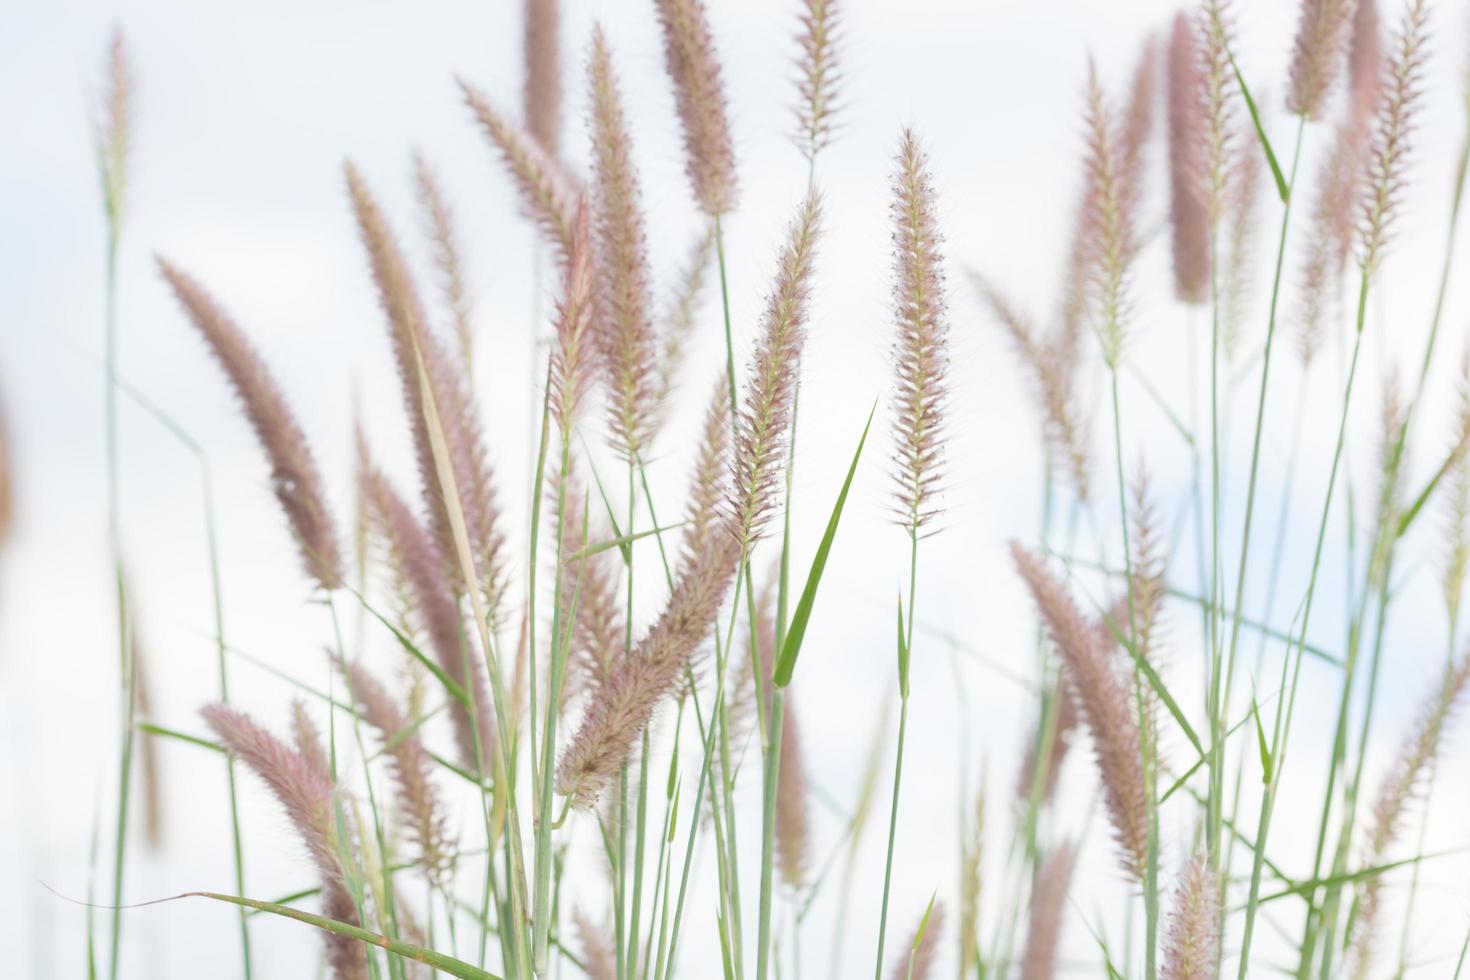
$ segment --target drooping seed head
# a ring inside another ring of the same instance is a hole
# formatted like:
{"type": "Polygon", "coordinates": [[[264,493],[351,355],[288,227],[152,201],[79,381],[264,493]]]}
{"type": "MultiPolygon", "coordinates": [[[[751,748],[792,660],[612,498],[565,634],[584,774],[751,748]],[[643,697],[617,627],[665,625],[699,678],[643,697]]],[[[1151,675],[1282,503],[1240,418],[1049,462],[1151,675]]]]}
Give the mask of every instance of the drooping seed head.
{"type": "Polygon", "coordinates": [[[570,253],[575,204],[579,191],[576,183],[532,135],[517,125],[488,100],[486,96],[463,79],[456,79],[466,104],[474,114],[489,141],[499,152],[520,194],[522,206],[526,214],[541,227],[546,238],[564,260],[570,253]]]}
{"type": "Polygon", "coordinates": [[[341,555],[319,472],[302,430],[265,363],[237,325],[196,280],[166,260],[158,258],[159,269],[226,374],[241,401],[243,410],[270,462],[272,487],[297,541],[308,573],[327,591],[337,588],[343,579],[341,555]]]}

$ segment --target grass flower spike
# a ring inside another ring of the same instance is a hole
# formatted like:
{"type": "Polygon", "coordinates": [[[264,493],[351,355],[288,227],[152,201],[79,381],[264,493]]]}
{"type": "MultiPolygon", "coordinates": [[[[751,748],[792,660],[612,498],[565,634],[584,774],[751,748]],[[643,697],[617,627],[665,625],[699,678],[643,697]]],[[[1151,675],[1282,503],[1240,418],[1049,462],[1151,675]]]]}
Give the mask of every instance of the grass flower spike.
{"type": "Polygon", "coordinates": [[[664,39],[666,68],[674,87],[677,110],[683,130],[687,172],[697,201],[705,213],[715,218],[734,209],[737,193],[734,150],[728,122],[724,86],[703,0],[653,0],[664,39]]]}

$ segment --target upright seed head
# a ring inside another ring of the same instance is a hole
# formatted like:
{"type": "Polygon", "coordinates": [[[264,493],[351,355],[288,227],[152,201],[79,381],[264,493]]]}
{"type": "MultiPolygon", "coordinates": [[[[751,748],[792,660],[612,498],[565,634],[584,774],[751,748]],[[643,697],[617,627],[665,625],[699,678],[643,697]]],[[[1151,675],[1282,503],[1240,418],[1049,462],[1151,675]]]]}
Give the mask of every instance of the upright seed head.
{"type": "Polygon", "coordinates": [[[682,553],[686,560],[703,553],[713,541],[725,531],[727,525],[721,514],[721,507],[727,496],[729,469],[727,454],[730,433],[728,384],[726,374],[722,369],[715,381],[706,411],[686,505],[682,553]]]}
{"type": "Polygon", "coordinates": [[[705,213],[715,218],[733,209],[736,202],[735,158],[727,116],[725,91],[703,0],[654,0],[665,44],[666,69],[674,86],[677,111],[682,125],[686,156],[686,169],[697,201],[705,213]]]}
{"type": "Polygon", "coordinates": [[[1106,363],[1114,370],[1121,363],[1129,313],[1130,269],[1137,250],[1134,220],[1126,190],[1122,158],[1112,112],[1098,78],[1095,65],[1089,64],[1086,122],[1088,189],[1084,209],[1084,244],[1095,323],[1106,363]]]}
{"type": "Polygon", "coordinates": [[[1064,843],[1044,857],[1031,892],[1028,914],[1029,920],[1024,950],[1020,963],[1019,980],[1051,980],[1055,976],[1067,895],[1077,855],[1075,844],[1064,843]]]}
{"type": "Polygon", "coordinates": [[[1182,871],[1176,888],[1174,904],[1165,939],[1164,962],[1160,977],[1164,980],[1213,980],[1218,977],[1220,894],[1216,878],[1205,854],[1196,854],[1182,871]]]}
{"type": "Polygon", "coordinates": [[[560,0],[526,0],[524,7],[524,47],[525,77],[522,90],[524,122],[528,131],[548,157],[556,159],[560,154],[562,95],[560,44],[560,0]]]}
{"type": "Polygon", "coordinates": [[[810,162],[831,141],[833,127],[833,115],[837,107],[835,90],[841,76],[836,64],[839,0],[805,0],[800,16],[801,30],[798,37],[800,52],[798,61],[797,145],[810,162]]]}
{"type": "Polygon", "coordinates": [[[1228,189],[1232,171],[1232,138],[1235,131],[1236,103],[1238,96],[1230,55],[1234,39],[1233,19],[1230,12],[1231,0],[1203,0],[1199,30],[1202,40],[1200,45],[1203,157],[1202,161],[1203,195],[1212,233],[1225,213],[1229,197],[1228,189]]]}
{"type": "Polygon", "coordinates": [[[672,408],[672,398],[687,351],[687,343],[695,327],[701,301],[715,254],[715,230],[712,222],[707,225],[693,245],[679,274],[675,291],[663,319],[663,340],[659,362],[655,423],[655,430],[663,424],[672,408]]]}
{"type": "Polygon", "coordinates": [[[1446,611],[1452,627],[1458,623],[1467,570],[1470,565],[1470,349],[1462,356],[1460,375],[1457,387],[1457,407],[1452,461],[1449,474],[1450,480],[1446,502],[1445,555],[1442,580],[1446,611]]]}
{"type": "Polygon", "coordinates": [[[109,43],[106,57],[102,120],[99,125],[97,152],[104,206],[111,234],[115,240],[119,232],[124,218],[130,150],[132,141],[133,117],[136,82],[121,29],[114,28],[109,43]]]}
{"type": "Polygon", "coordinates": [[[309,574],[327,591],[335,590],[342,582],[342,560],[319,472],[302,430],[267,367],[238,326],[196,280],[161,257],[157,260],[162,274],[223,369],[241,401],[245,414],[270,462],[273,489],[293,531],[309,574]]]}
{"type": "Polygon", "coordinates": [[[1168,53],[1168,106],[1170,185],[1170,214],[1175,292],[1179,299],[1189,304],[1199,304],[1207,300],[1209,288],[1210,227],[1205,197],[1203,82],[1201,52],[1189,17],[1181,11],[1176,17],[1171,31],[1168,53]]]}
{"type": "Polygon", "coordinates": [[[790,227],[788,240],[780,256],[777,277],[762,320],[762,334],[757,346],[738,423],[728,502],[729,518],[732,531],[747,554],[762,535],[774,507],[785,464],[791,408],[795,397],[800,360],[805,338],[811,276],[820,219],[820,201],[814,190],[807,198],[790,227]]]}
{"type": "Polygon", "coordinates": [[[1385,68],[1374,133],[1368,157],[1359,231],[1359,261],[1365,275],[1371,276],[1381,261],[1388,237],[1400,210],[1411,140],[1422,100],[1422,78],[1426,55],[1427,3],[1423,0],[1408,0],[1393,52],[1385,68]]]}
{"type": "Polygon", "coordinates": [[[651,319],[650,283],[641,196],[622,99],[605,37],[598,26],[594,31],[588,65],[591,143],[595,166],[595,238],[600,268],[601,355],[609,397],[609,423],[614,449],[631,461],[647,446],[654,413],[657,355],[651,319]]]}
{"type": "Polygon", "coordinates": [[[424,222],[445,303],[452,318],[464,376],[472,377],[473,351],[473,334],[471,320],[471,306],[465,280],[464,267],[452,210],[432,169],[421,154],[414,153],[414,180],[424,222]]]}
{"type": "Polygon", "coordinates": [[[1354,13],[1354,0],[1302,0],[1299,23],[1291,66],[1287,106],[1292,113],[1314,120],[1319,119],[1328,95],[1337,78],[1354,13]]]}
{"type": "Polygon", "coordinates": [[[1376,0],[1357,0],[1348,52],[1348,90],[1349,96],[1348,117],[1358,129],[1368,130],[1378,104],[1383,78],[1383,45],[1379,14],[1376,0]]]}
{"type": "Polygon", "coordinates": [[[550,399],[552,412],[564,441],[569,439],[579,417],[581,404],[592,384],[596,364],[594,254],[590,233],[590,222],[587,203],[583,198],[578,203],[568,260],[564,265],[561,292],[556,311],[556,342],[551,355],[550,399]]]}
{"type": "Polygon", "coordinates": [[[1227,362],[1234,363],[1241,349],[1241,332],[1248,315],[1256,246],[1256,217],[1265,169],[1263,155],[1256,146],[1253,133],[1236,140],[1236,179],[1232,184],[1228,217],[1229,256],[1224,271],[1224,281],[1221,288],[1224,308],[1221,343],[1227,362]]]}
{"type": "Polygon", "coordinates": [[[893,196],[890,208],[893,223],[894,313],[897,335],[893,350],[896,377],[893,395],[893,427],[896,444],[895,492],[898,521],[913,537],[940,512],[934,499],[943,478],[945,409],[947,404],[948,326],[935,196],[924,151],[914,131],[903,129],[893,181],[893,196]]]}

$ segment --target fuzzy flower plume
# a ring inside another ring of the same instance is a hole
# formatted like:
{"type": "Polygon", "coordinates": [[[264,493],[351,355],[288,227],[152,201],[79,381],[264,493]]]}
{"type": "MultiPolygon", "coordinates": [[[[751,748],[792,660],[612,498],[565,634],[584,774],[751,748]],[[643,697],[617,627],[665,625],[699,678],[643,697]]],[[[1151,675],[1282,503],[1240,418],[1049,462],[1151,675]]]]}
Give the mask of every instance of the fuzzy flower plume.
{"type": "Polygon", "coordinates": [[[928,980],[935,975],[934,967],[944,923],[944,905],[936,901],[924,922],[919,926],[896,960],[891,974],[892,980],[928,980]],[[919,929],[924,931],[920,937],[919,929]]]}
{"type": "Polygon", "coordinates": [[[617,972],[615,954],[610,947],[604,934],[579,910],[574,910],[573,918],[581,948],[584,967],[589,980],[616,980],[617,972]]]}
{"type": "Polygon", "coordinates": [[[732,532],[747,554],[762,535],[776,502],[786,458],[791,407],[796,393],[798,369],[805,340],[811,277],[820,220],[820,201],[814,193],[808,197],[790,228],[788,240],[781,254],[775,284],[762,319],[761,332],[739,417],[727,508],[732,532]]]}
{"type": "Polygon", "coordinates": [[[293,531],[309,574],[326,590],[336,589],[342,582],[342,560],[319,472],[302,430],[270,372],[239,327],[194,278],[160,257],[159,270],[224,370],[241,401],[245,413],[270,462],[273,489],[293,531]]]}
{"type": "Polygon", "coordinates": [[[452,210],[433,170],[421,154],[414,153],[414,182],[445,304],[452,318],[459,351],[467,377],[473,360],[473,340],[470,302],[465,281],[464,266],[452,210]]]}
{"type": "Polygon", "coordinates": [[[526,129],[546,155],[553,159],[559,157],[562,122],[562,92],[560,46],[560,0],[524,0],[524,49],[525,77],[522,91],[523,115],[526,129]]]}
{"type": "Polygon", "coordinates": [[[398,794],[400,812],[408,835],[418,848],[421,865],[431,881],[440,882],[451,861],[444,814],[438,790],[431,777],[431,764],[417,729],[402,708],[379,680],[359,662],[340,664],[362,718],[378,732],[391,763],[398,794]]]}
{"type": "Polygon", "coordinates": [[[831,141],[833,129],[832,117],[837,106],[835,89],[842,77],[836,63],[839,0],[805,0],[800,16],[801,30],[799,36],[800,55],[798,61],[797,145],[810,162],[831,141]]]}
{"type": "Polygon", "coordinates": [[[1202,110],[1202,192],[1211,229],[1215,228],[1226,213],[1229,199],[1229,185],[1232,173],[1237,91],[1230,55],[1234,40],[1231,0],[1204,0],[1199,16],[1200,49],[1200,95],[1202,110]]]}
{"type": "MultiPolygon", "coordinates": [[[[334,788],[327,774],[240,712],[218,703],[201,708],[201,713],[224,747],[261,778],[286,812],[288,818],[304,842],[323,881],[322,911],[325,916],[355,925],[360,924],[356,905],[348,890],[340,854],[349,851],[354,842],[341,840],[333,798],[334,788]]],[[[356,939],[327,933],[328,959],[338,980],[365,980],[369,973],[364,948],[356,939]]]]}
{"type": "Polygon", "coordinates": [[[701,209],[714,218],[734,209],[737,193],[734,152],[727,117],[726,95],[703,0],[654,0],[665,44],[666,70],[673,84],[677,111],[683,129],[687,173],[701,209]]]}
{"type": "Polygon", "coordinates": [[[476,707],[474,713],[457,699],[451,701],[449,715],[454,728],[461,764],[470,771],[476,771],[493,757],[496,731],[492,696],[482,661],[474,651],[469,633],[456,605],[453,590],[445,573],[445,563],[431,535],[385,477],[364,456],[359,473],[360,488],[371,518],[379,529],[406,584],[418,624],[428,639],[428,646],[440,668],[456,683],[476,707]]]}
{"type": "Polygon", "coordinates": [[[575,807],[590,808],[630,755],[637,740],[663,698],[678,686],[683,669],[706,637],[733,578],[739,560],[739,544],[727,534],[716,532],[701,552],[684,559],[664,611],[611,677],[591,698],[580,726],[560,758],[557,774],[558,789],[575,807]]]}
{"type": "Polygon", "coordinates": [[[560,572],[562,593],[568,602],[573,595],[578,596],[570,652],[568,684],[563,701],[578,689],[596,691],[606,684],[615,672],[624,648],[623,612],[619,598],[619,567],[614,550],[599,551],[574,560],[570,558],[606,537],[599,523],[583,516],[584,490],[572,472],[564,476],[565,490],[553,488],[555,494],[565,493],[566,507],[562,519],[562,550],[564,557],[560,572]]]}
{"type": "Polygon", "coordinates": [[[1252,290],[1257,231],[1256,217],[1264,178],[1265,162],[1255,143],[1253,134],[1247,134],[1247,138],[1237,140],[1236,166],[1237,177],[1231,187],[1228,234],[1229,254],[1224,269],[1221,289],[1224,308],[1221,343],[1227,361],[1233,363],[1240,352],[1243,328],[1248,316],[1252,290]]]}
{"type": "Polygon", "coordinates": [[[494,612],[504,580],[502,535],[498,528],[498,506],[476,406],[461,376],[438,340],[428,329],[427,319],[406,262],[388,224],[356,168],[348,162],[345,171],[349,193],[389,327],[393,351],[402,383],[424,498],[429,507],[435,539],[452,584],[462,589],[467,586],[456,547],[448,487],[442,486],[432,444],[428,416],[431,406],[440,420],[454,482],[453,490],[462,514],[479,582],[485,591],[488,608],[494,612]]]}
{"type": "Polygon", "coordinates": [[[527,215],[541,227],[545,236],[564,260],[570,254],[577,189],[576,183],[533,135],[524,130],[502,112],[481,92],[463,79],[457,79],[463,98],[490,142],[500,154],[520,194],[522,206],[527,215]]]}
{"type": "Polygon", "coordinates": [[[1170,35],[1167,57],[1168,67],[1167,100],[1170,191],[1170,217],[1175,293],[1182,302],[1197,304],[1208,298],[1210,241],[1209,217],[1204,197],[1204,153],[1201,54],[1189,16],[1181,12],[1176,15],[1170,35]]]}
{"type": "Polygon", "coordinates": [[[1111,108],[1101,86],[1094,64],[1089,65],[1086,118],[1088,192],[1085,200],[1083,220],[1089,284],[1093,303],[1093,312],[1105,362],[1114,370],[1121,362],[1127,330],[1130,269],[1138,247],[1124,169],[1125,164],[1111,108]]]}
{"type": "Polygon", "coordinates": [[[1442,580],[1446,612],[1451,623],[1458,624],[1467,571],[1470,566],[1470,350],[1462,356],[1457,395],[1454,453],[1448,474],[1449,480],[1445,502],[1444,558],[1442,580]]]}
{"type": "Polygon", "coordinates": [[[728,475],[727,451],[730,437],[728,384],[725,372],[721,371],[712,388],[697,451],[687,499],[682,550],[686,560],[701,554],[724,533],[727,525],[722,516],[721,507],[727,495],[728,475]]]}
{"type": "Polygon", "coordinates": [[[555,342],[551,356],[551,410],[564,440],[570,437],[579,417],[581,404],[592,385],[596,361],[596,335],[594,310],[596,294],[589,211],[583,198],[578,203],[568,259],[564,266],[561,293],[556,309],[555,342]]]}
{"type": "Polygon", "coordinates": [[[297,752],[308,766],[324,780],[330,779],[330,761],[318,727],[312,719],[304,702],[299,699],[293,699],[291,706],[291,734],[297,752]]]}
{"type": "Polygon", "coordinates": [[[1124,870],[1133,881],[1141,881],[1146,858],[1148,836],[1147,805],[1141,759],[1140,731],[1132,709],[1132,696],[1095,628],[1085,620],[1062,583],[1046,570],[1039,557],[1015,543],[1011,554],[1046,623],[1051,638],[1062,658],[1093,742],[1107,806],[1124,870]]]}
{"type": "Polygon", "coordinates": [[[914,131],[902,131],[890,207],[893,225],[894,315],[898,333],[893,349],[896,376],[893,397],[895,452],[896,510],[899,522],[914,536],[940,512],[934,499],[942,479],[948,356],[948,326],[935,196],[925,154],[914,131]]]}
{"type": "Polygon", "coordinates": [[[1214,980],[1218,976],[1217,963],[1220,939],[1218,925],[1220,915],[1218,883],[1205,855],[1195,855],[1181,872],[1164,942],[1164,964],[1160,975],[1163,980],[1214,980]]]}
{"type": "Polygon", "coordinates": [[[1042,863],[1031,893],[1028,912],[1029,920],[1025,945],[1020,963],[1019,980],[1052,980],[1056,973],[1067,895],[1077,855],[1075,844],[1063,844],[1046,856],[1042,863]]]}
{"type": "MultiPolygon", "coordinates": [[[[1396,761],[1381,783],[1369,822],[1365,866],[1371,867],[1381,863],[1400,835],[1404,818],[1411,802],[1422,792],[1425,779],[1435,763],[1445,728],[1459,708],[1470,681],[1470,653],[1465,653],[1452,665],[1424,702],[1413,726],[1401,743],[1396,761]]],[[[1371,976],[1375,935],[1381,900],[1382,875],[1374,875],[1359,884],[1359,913],[1355,922],[1353,941],[1356,978],[1371,976]]]]}
{"type": "Polygon", "coordinates": [[[1367,129],[1377,108],[1383,77],[1383,40],[1376,0],[1357,0],[1348,52],[1348,66],[1349,116],[1359,128],[1367,129]]]}
{"type": "Polygon", "coordinates": [[[609,426],[615,450],[632,460],[647,447],[655,410],[657,352],[651,317],[650,279],[641,190],[634,163],[624,106],[605,37],[600,27],[594,29],[587,73],[591,112],[591,145],[594,162],[595,240],[600,266],[601,359],[609,395],[609,426]]]}
{"type": "Polygon", "coordinates": [[[1123,116],[1119,141],[1125,206],[1130,213],[1136,213],[1143,195],[1143,181],[1147,168],[1146,151],[1153,132],[1159,60],[1158,46],[1154,35],[1145,38],[1131,81],[1128,101],[1123,116]]]}
{"type": "Polygon", "coordinates": [[[1338,74],[1354,14],[1354,0],[1302,0],[1298,28],[1290,70],[1287,107],[1292,113],[1313,120],[1320,119],[1324,104],[1338,74]]]}
{"type": "Polygon", "coordinates": [[[1020,357],[1032,373],[1044,417],[1044,433],[1046,445],[1055,466],[1069,475],[1079,498],[1088,499],[1090,467],[1085,419],[1078,405],[1078,396],[1072,373],[1075,362],[1058,349],[1058,341],[1065,338],[1042,338],[1029,318],[1018,310],[995,284],[977,275],[972,275],[976,288],[1010,338],[1020,357]]]}
{"type": "Polygon", "coordinates": [[[116,239],[122,224],[127,190],[136,82],[122,32],[115,27],[110,39],[106,56],[102,117],[99,126],[97,151],[104,206],[111,234],[116,239]]]}
{"type": "Polygon", "coordinates": [[[1368,155],[1359,227],[1359,261],[1365,274],[1371,276],[1381,261],[1388,237],[1400,211],[1411,138],[1416,128],[1422,100],[1422,80],[1426,54],[1427,0],[1410,0],[1405,10],[1394,48],[1385,68],[1374,133],[1368,155]]]}

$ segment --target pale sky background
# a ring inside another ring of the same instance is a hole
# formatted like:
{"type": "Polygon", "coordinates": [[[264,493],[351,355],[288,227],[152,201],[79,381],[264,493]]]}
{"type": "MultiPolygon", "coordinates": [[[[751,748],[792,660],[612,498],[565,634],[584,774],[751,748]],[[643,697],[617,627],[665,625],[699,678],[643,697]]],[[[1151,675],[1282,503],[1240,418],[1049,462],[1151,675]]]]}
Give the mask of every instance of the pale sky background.
{"type": "MultiPolygon", "coordinates": [[[[154,251],[195,272],[249,331],[291,398],[322,461],[341,526],[348,523],[353,405],[402,486],[412,486],[406,434],[383,326],[342,187],[341,160],[357,162],[424,269],[409,176],[413,146],[435,163],[457,208],[476,310],[479,394],[512,528],[525,528],[533,312],[548,309],[509,182],[458,99],[452,76],[460,72],[509,109],[520,106],[519,3],[60,3],[11,4],[0,50],[0,391],[14,441],[19,533],[0,559],[0,939],[13,975],[72,977],[84,972],[86,910],[52,894],[85,898],[94,820],[111,849],[119,688],[106,543],[102,395],[103,227],[90,135],[105,40],[114,21],[125,29],[139,81],[131,207],[121,263],[121,375],[206,447],[217,491],[228,642],[277,669],[324,684],[328,619],[310,599],[256,446],[217,370],[152,269],[154,251]]],[[[1054,311],[1079,177],[1081,90],[1090,54],[1111,92],[1122,93],[1145,33],[1165,31],[1176,5],[1166,0],[865,0],[844,17],[841,133],[817,167],[827,209],[802,388],[794,564],[805,569],[869,405],[890,387],[887,182],[900,125],[913,125],[929,148],[951,280],[953,392],[944,532],[923,545],[913,703],[888,945],[896,953],[933,892],[956,902],[957,813],[987,767],[991,794],[984,934],[1001,911],[1011,786],[1032,713],[1033,615],[1005,551],[1009,539],[1039,540],[1042,472],[1035,401],[999,328],[975,300],[965,270],[983,270],[1044,323],[1054,311]]],[[[814,785],[814,848],[820,860],[836,842],[893,677],[892,599],[906,573],[906,538],[886,522],[886,417],[858,478],[793,689],[814,785]]],[[[121,417],[123,531],[160,724],[201,733],[196,709],[217,693],[198,463],[156,420],[124,398],[121,417]]],[[[1393,364],[1414,379],[1443,254],[1450,177],[1464,131],[1465,3],[1436,2],[1428,90],[1401,226],[1372,308],[1347,470],[1365,523],[1382,383],[1393,364]]],[[[806,166],[790,142],[794,1],[713,2],[711,16],[728,83],[743,197],[727,231],[737,351],[749,351],[782,230],[803,190],[806,166]]],[[[696,227],[651,4],[637,0],[568,0],[564,30],[568,157],[586,163],[580,64],[592,19],[604,22],[621,72],[648,205],[652,261],[663,296],[696,227]]],[[[1170,527],[1188,493],[1188,451],[1136,378],[1143,373],[1182,417],[1208,404],[1188,373],[1188,331],[1207,338],[1207,316],[1181,308],[1169,294],[1167,236],[1152,237],[1141,261],[1123,406],[1127,462],[1146,459],[1170,527]]],[[[1303,593],[1340,397],[1338,335],[1306,381],[1287,355],[1273,381],[1249,610],[1263,607],[1266,543],[1275,531],[1296,390],[1305,383],[1306,431],[1275,620],[1286,621],[1303,593]]],[[[206,751],[164,742],[166,847],[152,855],[135,845],[124,900],[232,887],[222,765],[206,751]]],[[[1403,589],[1389,623],[1368,777],[1372,787],[1443,661],[1447,641],[1437,576],[1442,522],[1435,512],[1404,543],[1403,589]]],[[[1090,925],[1121,946],[1123,895],[1089,764],[1074,752],[1049,834],[1087,833],[1065,933],[1069,974],[1099,975],[1090,925]]],[[[237,975],[234,913],[200,900],[128,911],[122,974],[132,979],[237,975]]],[[[1271,852],[1294,874],[1306,875],[1337,691],[1333,673],[1308,665],[1271,852]]],[[[1292,135],[1280,106],[1296,6],[1276,0],[1239,0],[1239,56],[1281,153],[1292,135]]],[[[1462,854],[1427,864],[1411,959],[1422,977],[1447,976],[1470,915],[1462,854]]],[[[312,883],[302,852],[257,781],[241,776],[249,894],[271,899],[312,883]]],[[[653,466],[663,512],[675,513],[705,387],[723,360],[717,305],[705,304],[678,415],[653,466]]],[[[1437,465],[1449,436],[1450,392],[1468,321],[1461,253],[1407,482],[1416,491],[1437,465]]],[[[875,824],[865,840],[844,947],[848,968],[869,968],[877,924],[883,829],[875,824]]],[[[318,937],[293,922],[254,920],[257,977],[317,976],[318,937]]],[[[1340,494],[1311,633],[1319,645],[1342,649],[1346,560],[1340,494]]],[[[1429,848],[1463,848],[1465,738],[1448,740],[1429,848]]],[[[698,863],[680,974],[714,977],[712,858],[698,863]]],[[[1256,374],[1230,400],[1226,528],[1238,529],[1256,374]]],[[[1099,492],[1096,524],[1117,554],[1108,408],[1096,376],[1089,391],[1099,492]]],[[[291,689],[247,661],[231,660],[232,699],[271,724],[282,723],[291,689]]],[[[1179,604],[1171,608],[1174,680],[1192,717],[1199,718],[1197,618],[1179,604]]],[[[826,977],[838,894],[831,883],[801,932],[808,974],[826,977]]],[[[1180,806],[1164,817],[1166,877],[1187,852],[1194,819],[1180,806]]],[[[1153,142],[1145,232],[1164,227],[1163,143],[1153,142]]],[[[1262,199],[1256,282],[1266,283],[1281,205],[1262,199]]],[[[1259,933],[1262,960],[1286,960],[1274,923],[1296,930],[1297,910],[1284,902],[1259,933]]],[[[1171,555],[1171,581],[1196,590],[1191,530],[1171,555]]],[[[746,781],[745,851],[758,850],[758,791],[746,781]]],[[[1299,248],[1289,254],[1281,329],[1292,330],[1299,248]]],[[[1309,182],[1330,129],[1311,127],[1302,171],[1309,182]]],[[[1265,319],[1262,287],[1246,328],[1246,352],[1259,348],[1265,319]]],[[[1257,691],[1273,706],[1280,649],[1271,648],[1257,691]]],[[[572,855],[595,868],[599,848],[584,832],[572,855]]],[[[382,665],[393,650],[373,632],[365,648],[382,665]]],[[[1079,551],[1095,556],[1097,531],[1083,520],[1079,551]]],[[[645,622],[663,598],[652,589],[638,597],[645,622]]],[[[105,856],[96,881],[100,901],[111,878],[105,856]]],[[[1386,920],[1397,934],[1399,887],[1386,920]]],[[[940,965],[953,968],[952,932],[940,965]]]]}

